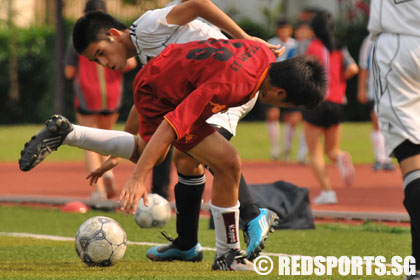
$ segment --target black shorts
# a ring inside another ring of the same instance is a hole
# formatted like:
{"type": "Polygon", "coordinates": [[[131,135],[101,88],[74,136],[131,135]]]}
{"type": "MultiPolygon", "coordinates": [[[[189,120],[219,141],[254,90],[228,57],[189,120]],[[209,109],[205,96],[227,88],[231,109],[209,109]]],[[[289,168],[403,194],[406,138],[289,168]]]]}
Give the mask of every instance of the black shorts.
{"type": "Polygon", "coordinates": [[[327,102],[323,102],[311,110],[302,110],[303,118],[305,121],[315,126],[326,128],[329,128],[334,125],[338,125],[342,121],[343,111],[343,105],[326,101],[327,102]]]}
{"type": "Polygon", "coordinates": [[[114,110],[107,110],[93,111],[89,111],[80,107],[79,106],[76,110],[79,114],[84,115],[102,115],[106,116],[114,114],[119,112],[119,108],[118,108],[114,110]]]}
{"type": "Polygon", "coordinates": [[[404,142],[399,145],[394,149],[393,153],[399,162],[409,157],[414,156],[420,154],[420,146],[419,144],[415,144],[408,140],[405,140],[404,142]]]}

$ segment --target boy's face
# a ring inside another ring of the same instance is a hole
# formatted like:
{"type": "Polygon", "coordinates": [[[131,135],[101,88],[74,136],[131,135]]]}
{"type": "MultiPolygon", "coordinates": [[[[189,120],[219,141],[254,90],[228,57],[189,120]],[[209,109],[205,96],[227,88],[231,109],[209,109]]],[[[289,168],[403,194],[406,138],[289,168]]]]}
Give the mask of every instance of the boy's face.
{"type": "Polygon", "coordinates": [[[103,35],[103,38],[97,42],[93,42],[89,44],[87,48],[82,55],[88,58],[89,60],[94,61],[103,66],[113,70],[123,70],[127,63],[127,51],[124,45],[120,39],[112,35],[103,35]]]}
{"type": "Polygon", "coordinates": [[[278,26],[276,30],[277,37],[279,38],[284,42],[286,42],[291,36],[293,32],[291,25],[280,25],[282,26],[278,26]]]}

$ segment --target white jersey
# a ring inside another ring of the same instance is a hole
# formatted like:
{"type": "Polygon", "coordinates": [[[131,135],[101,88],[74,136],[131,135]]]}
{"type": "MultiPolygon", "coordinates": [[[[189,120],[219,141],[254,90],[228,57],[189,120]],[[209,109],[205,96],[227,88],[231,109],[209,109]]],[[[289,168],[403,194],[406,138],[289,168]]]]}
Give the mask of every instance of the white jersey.
{"type": "Polygon", "coordinates": [[[133,23],[130,27],[130,37],[136,48],[141,60],[143,64],[147,63],[147,58],[156,56],[171,43],[178,43],[180,44],[198,40],[205,40],[209,38],[222,39],[228,39],[216,28],[196,19],[184,25],[168,24],[165,18],[174,6],[170,6],[165,8],[152,10],[146,12],[133,23]]]}
{"type": "Polygon", "coordinates": [[[420,37],[420,1],[416,0],[371,0],[369,21],[368,28],[372,35],[375,36],[381,33],[390,33],[420,37]]]}
{"type": "Polygon", "coordinates": [[[380,128],[385,137],[387,153],[391,155],[396,147],[406,140],[420,145],[420,1],[416,0],[408,1],[372,0],[371,5],[369,27],[375,38],[372,54],[372,69],[374,81],[375,101],[375,110],[378,116],[380,128]]]}
{"type": "MultiPolygon", "coordinates": [[[[208,38],[223,39],[227,39],[219,29],[204,22],[196,19],[184,25],[168,24],[165,18],[174,6],[169,6],[165,8],[147,11],[134,22],[130,27],[130,37],[137,50],[140,59],[143,64],[147,63],[148,58],[157,56],[163,50],[171,43],[178,43],[180,44],[198,40],[207,40],[208,38]]],[[[242,118],[252,109],[256,102],[258,94],[245,104],[239,107],[230,108],[227,112],[215,114],[207,120],[208,123],[221,126],[227,130],[233,135],[235,135],[238,122],[242,118]]]]}

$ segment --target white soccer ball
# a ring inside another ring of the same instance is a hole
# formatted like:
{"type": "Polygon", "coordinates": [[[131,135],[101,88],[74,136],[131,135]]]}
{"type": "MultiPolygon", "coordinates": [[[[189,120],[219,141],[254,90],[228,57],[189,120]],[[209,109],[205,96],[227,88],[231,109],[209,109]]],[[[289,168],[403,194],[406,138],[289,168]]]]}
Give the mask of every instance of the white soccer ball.
{"type": "Polygon", "coordinates": [[[161,227],[168,223],[170,219],[171,215],[171,208],[169,203],[166,199],[161,196],[153,193],[148,195],[149,206],[147,208],[144,204],[143,198],[139,199],[137,210],[135,216],[135,220],[138,225],[143,228],[157,227],[161,227]]]}
{"type": "Polygon", "coordinates": [[[112,266],[123,257],[127,246],[127,240],[126,233],[118,222],[111,218],[103,216],[97,216],[89,218],[79,228],[76,235],[75,242],[76,252],[83,262],[90,266],[112,266]]]}

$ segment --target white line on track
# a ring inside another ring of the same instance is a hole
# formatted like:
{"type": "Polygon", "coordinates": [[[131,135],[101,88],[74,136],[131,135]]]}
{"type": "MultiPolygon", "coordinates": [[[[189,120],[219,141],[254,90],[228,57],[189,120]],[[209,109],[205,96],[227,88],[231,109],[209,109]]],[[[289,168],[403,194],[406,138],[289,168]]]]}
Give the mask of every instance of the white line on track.
{"type": "MultiPolygon", "coordinates": [[[[19,237],[26,238],[30,238],[46,240],[59,241],[73,241],[73,243],[75,239],[71,237],[57,236],[54,235],[38,234],[19,232],[0,232],[0,236],[19,237]]],[[[155,246],[166,245],[166,244],[151,242],[145,242],[127,241],[128,246],[129,245],[148,246],[155,246]]],[[[292,255],[279,253],[261,252],[262,255],[279,257],[277,256],[300,256],[298,255],[292,255]]],[[[211,247],[201,247],[206,251],[216,251],[216,249],[211,247]]],[[[395,267],[391,264],[385,264],[385,266],[390,267],[395,267]]],[[[363,262],[364,265],[367,262],[363,262]]]]}

